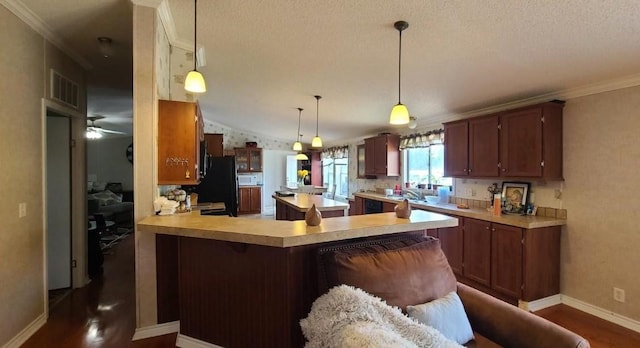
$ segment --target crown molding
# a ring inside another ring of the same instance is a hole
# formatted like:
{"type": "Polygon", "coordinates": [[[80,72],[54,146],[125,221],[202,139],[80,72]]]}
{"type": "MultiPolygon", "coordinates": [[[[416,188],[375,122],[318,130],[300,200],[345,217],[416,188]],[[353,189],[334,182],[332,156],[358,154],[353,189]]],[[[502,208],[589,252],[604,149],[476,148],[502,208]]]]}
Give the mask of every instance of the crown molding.
{"type": "MultiPolygon", "coordinates": [[[[169,6],[167,0],[162,0],[162,1],[157,8],[159,17],[167,35],[168,40],[171,45],[189,52],[193,51],[193,41],[183,39],[178,37],[175,27],[175,23],[169,6]]],[[[201,46],[198,50],[197,55],[199,64],[197,65],[200,67],[205,65],[204,47],[201,46]]],[[[149,2],[158,0],[131,0],[134,1],[138,1],[149,2]]]]}
{"type": "Polygon", "coordinates": [[[164,0],[131,0],[131,1],[134,5],[147,7],[156,8],[157,8],[163,4],[161,3],[167,2],[164,0]]]}
{"type": "Polygon", "coordinates": [[[39,17],[19,0],[0,0],[0,4],[5,7],[45,39],[61,50],[85,69],[90,71],[93,67],[84,57],[72,49],[39,17]]]}

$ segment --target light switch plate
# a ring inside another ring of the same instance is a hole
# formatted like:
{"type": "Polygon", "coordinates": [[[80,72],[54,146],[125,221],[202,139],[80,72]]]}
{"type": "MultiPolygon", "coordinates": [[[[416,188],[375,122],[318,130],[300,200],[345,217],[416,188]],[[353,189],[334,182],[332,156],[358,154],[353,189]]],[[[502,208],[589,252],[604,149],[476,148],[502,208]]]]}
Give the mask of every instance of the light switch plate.
{"type": "Polygon", "coordinates": [[[26,216],[27,214],[27,204],[25,203],[19,203],[19,218],[22,218],[26,216]]]}

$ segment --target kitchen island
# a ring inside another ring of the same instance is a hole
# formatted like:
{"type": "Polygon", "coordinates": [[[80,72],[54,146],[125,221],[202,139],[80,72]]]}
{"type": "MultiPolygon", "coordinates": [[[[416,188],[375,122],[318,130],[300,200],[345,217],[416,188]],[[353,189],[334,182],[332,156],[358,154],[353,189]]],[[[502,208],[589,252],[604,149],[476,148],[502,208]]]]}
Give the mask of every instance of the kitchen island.
{"type": "Polygon", "coordinates": [[[152,216],[144,219],[136,226],[139,237],[148,241],[139,245],[139,253],[155,256],[155,263],[138,263],[136,270],[138,296],[151,294],[149,285],[154,284],[156,302],[154,308],[138,308],[139,315],[156,312],[157,324],[180,322],[177,346],[267,347],[301,347],[305,344],[298,321],[307,315],[313,302],[318,296],[316,250],[321,246],[346,240],[368,238],[399,233],[425,233],[427,229],[452,227],[458,224],[457,219],[440,214],[416,210],[409,219],[398,218],[392,213],[322,219],[320,226],[306,226],[305,221],[287,221],[261,220],[220,216],[201,216],[196,213],[167,216],[152,216]]]}
{"type": "Polygon", "coordinates": [[[287,220],[291,221],[298,220],[304,220],[306,211],[315,204],[316,208],[321,212],[323,218],[346,216],[349,205],[345,203],[330,199],[325,198],[320,195],[297,193],[296,195],[283,197],[275,195],[271,196],[276,200],[276,220],[287,220]]]}

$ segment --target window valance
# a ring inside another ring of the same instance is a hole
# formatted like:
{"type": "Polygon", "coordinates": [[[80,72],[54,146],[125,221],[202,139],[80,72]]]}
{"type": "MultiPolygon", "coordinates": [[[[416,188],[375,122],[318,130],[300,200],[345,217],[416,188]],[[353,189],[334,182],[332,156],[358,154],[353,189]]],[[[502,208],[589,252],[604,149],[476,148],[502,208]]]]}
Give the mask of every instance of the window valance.
{"type": "Polygon", "coordinates": [[[348,147],[349,146],[346,145],[342,146],[333,147],[323,150],[321,154],[321,159],[325,159],[329,158],[333,159],[348,158],[348,147]]]}
{"type": "Polygon", "coordinates": [[[435,144],[442,144],[444,141],[444,129],[439,129],[433,130],[420,134],[413,134],[400,137],[400,151],[408,148],[425,148],[435,144]]]}

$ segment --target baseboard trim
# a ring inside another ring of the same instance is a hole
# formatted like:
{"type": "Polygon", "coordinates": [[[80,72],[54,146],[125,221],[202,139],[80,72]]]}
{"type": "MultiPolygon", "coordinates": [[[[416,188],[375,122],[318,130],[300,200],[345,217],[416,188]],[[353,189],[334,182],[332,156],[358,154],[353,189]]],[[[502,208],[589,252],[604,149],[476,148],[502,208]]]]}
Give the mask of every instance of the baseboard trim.
{"type": "Polygon", "coordinates": [[[176,342],[176,346],[182,348],[222,348],[224,347],[207,342],[202,341],[191,337],[180,334],[178,334],[176,342]]]}
{"type": "Polygon", "coordinates": [[[587,303],[565,295],[562,295],[562,303],[568,306],[598,317],[602,319],[636,332],[640,332],[640,322],[635,320],[587,303]]]}
{"type": "Polygon", "coordinates": [[[18,348],[23,344],[35,333],[46,323],[47,317],[45,313],[42,313],[33,321],[26,327],[2,347],[5,348],[18,348]]]}
{"type": "Polygon", "coordinates": [[[563,303],[562,302],[562,295],[557,294],[551,296],[536,300],[527,302],[528,301],[519,301],[518,306],[520,308],[530,312],[533,312],[556,305],[563,303]]]}
{"type": "Polygon", "coordinates": [[[180,325],[180,321],[174,321],[172,322],[164,323],[140,328],[136,328],[135,332],[133,336],[132,341],[170,334],[179,332],[180,325]]]}

